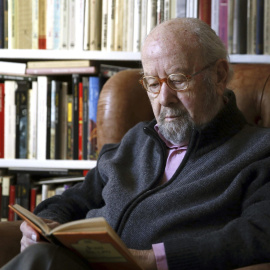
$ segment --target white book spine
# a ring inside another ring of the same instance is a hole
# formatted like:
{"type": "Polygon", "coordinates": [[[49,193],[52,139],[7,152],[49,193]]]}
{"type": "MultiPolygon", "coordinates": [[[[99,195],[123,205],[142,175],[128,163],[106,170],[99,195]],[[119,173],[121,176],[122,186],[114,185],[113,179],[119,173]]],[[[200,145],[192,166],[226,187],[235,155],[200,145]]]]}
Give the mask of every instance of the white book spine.
{"type": "Polygon", "coordinates": [[[38,79],[38,84],[37,105],[37,155],[37,159],[40,160],[45,160],[46,158],[46,144],[47,124],[47,96],[48,78],[45,76],[39,76],[38,79]]]}
{"type": "Polygon", "coordinates": [[[157,2],[154,0],[150,0],[148,1],[147,14],[147,34],[149,34],[152,29],[156,26],[157,22],[157,2]]]}
{"type": "Polygon", "coordinates": [[[50,49],[49,50],[53,49],[53,45],[54,41],[53,42],[54,36],[54,0],[47,0],[47,7],[46,28],[46,49],[50,49]]]}
{"type": "Polygon", "coordinates": [[[29,107],[28,114],[29,123],[28,126],[28,132],[29,136],[28,143],[28,154],[27,158],[30,159],[36,159],[36,154],[37,146],[36,142],[37,136],[36,131],[37,133],[37,81],[33,81],[32,84],[32,89],[29,90],[29,96],[28,100],[29,104],[28,109],[29,107]]]}
{"type": "Polygon", "coordinates": [[[134,0],[129,0],[128,3],[128,27],[127,44],[127,51],[133,51],[133,41],[134,25],[134,0]]]}
{"type": "Polygon", "coordinates": [[[127,41],[128,29],[129,31],[128,26],[128,1],[123,0],[123,34],[122,45],[123,51],[127,51],[127,41]]]}
{"type": "Polygon", "coordinates": [[[15,96],[15,92],[17,88],[17,83],[14,81],[6,81],[4,82],[5,86],[5,109],[4,134],[5,141],[4,148],[4,157],[7,159],[14,159],[15,157],[15,151],[16,129],[16,113],[15,96]]]}
{"type": "Polygon", "coordinates": [[[38,0],[32,0],[32,49],[38,49],[38,27],[39,9],[38,0]]]}
{"type": "Polygon", "coordinates": [[[69,29],[68,31],[69,13],[68,4],[68,0],[61,0],[61,5],[60,26],[60,49],[67,49],[68,47],[68,35],[69,29]]]}
{"type": "Polygon", "coordinates": [[[106,51],[107,51],[107,44],[108,26],[108,2],[107,0],[103,0],[102,3],[102,25],[101,42],[101,50],[106,51]]]}
{"type": "Polygon", "coordinates": [[[218,36],[219,34],[219,0],[212,0],[211,3],[211,28],[215,31],[218,36]]]}
{"type": "Polygon", "coordinates": [[[68,2],[69,4],[69,8],[68,6],[69,12],[69,22],[68,27],[69,31],[68,34],[68,49],[74,49],[75,47],[75,0],[69,0],[68,2]]]}
{"type": "Polygon", "coordinates": [[[164,0],[164,21],[166,21],[170,19],[170,0],[164,0]]]}
{"type": "Polygon", "coordinates": [[[133,52],[138,52],[140,51],[141,37],[141,0],[135,0],[134,3],[134,27],[133,44],[133,52]]]}
{"type": "Polygon", "coordinates": [[[84,25],[84,10],[85,4],[84,0],[75,0],[75,45],[74,49],[82,51],[83,49],[83,43],[84,25]]]}
{"type": "Polygon", "coordinates": [[[61,8],[60,3],[62,1],[58,0],[54,0],[54,12],[53,29],[53,49],[58,50],[60,49],[60,26],[61,26],[60,22],[62,10],[61,11],[60,6],[61,8]]]}
{"type": "Polygon", "coordinates": [[[115,0],[108,0],[108,20],[107,43],[107,51],[112,51],[114,47],[114,29],[115,11],[115,0]]]}
{"type": "Polygon", "coordinates": [[[147,7],[148,5],[147,0],[142,0],[141,5],[141,39],[140,37],[141,41],[141,46],[142,46],[145,39],[147,35],[147,7]]]}
{"type": "Polygon", "coordinates": [[[15,38],[15,0],[8,0],[8,49],[16,49],[15,38]]]}
{"type": "Polygon", "coordinates": [[[90,50],[90,4],[90,0],[85,0],[84,20],[84,28],[83,45],[83,50],[90,50]]]}

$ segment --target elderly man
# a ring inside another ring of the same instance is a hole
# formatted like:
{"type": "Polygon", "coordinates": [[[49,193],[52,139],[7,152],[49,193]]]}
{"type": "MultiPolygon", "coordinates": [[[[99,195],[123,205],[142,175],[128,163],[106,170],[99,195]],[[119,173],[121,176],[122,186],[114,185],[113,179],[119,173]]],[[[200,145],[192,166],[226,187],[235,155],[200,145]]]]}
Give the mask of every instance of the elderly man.
{"type": "MultiPolygon", "coordinates": [[[[157,26],[146,39],[142,51],[143,76],[141,82],[147,91],[156,119],[149,123],[141,123],[129,131],[118,145],[106,145],[101,152],[96,168],[90,171],[84,182],[67,191],[61,196],[56,196],[40,204],[35,211],[37,215],[53,221],[51,226],[73,220],[101,216],[105,217],[136,257],[144,269],[231,269],[259,263],[270,262],[270,143],[270,130],[253,127],[247,124],[243,116],[237,107],[234,93],[225,88],[230,76],[227,54],[223,44],[209,26],[199,20],[190,18],[170,20],[157,26]]],[[[42,265],[50,264],[51,268],[43,269],[62,269],[59,260],[64,262],[72,268],[75,264],[78,269],[88,269],[78,259],[72,258],[61,249],[46,245],[32,245],[40,241],[38,234],[23,222],[21,229],[23,233],[22,250],[31,245],[4,269],[23,269],[22,261],[28,254],[32,255],[25,269],[33,269],[36,260],[42,265]]]]}

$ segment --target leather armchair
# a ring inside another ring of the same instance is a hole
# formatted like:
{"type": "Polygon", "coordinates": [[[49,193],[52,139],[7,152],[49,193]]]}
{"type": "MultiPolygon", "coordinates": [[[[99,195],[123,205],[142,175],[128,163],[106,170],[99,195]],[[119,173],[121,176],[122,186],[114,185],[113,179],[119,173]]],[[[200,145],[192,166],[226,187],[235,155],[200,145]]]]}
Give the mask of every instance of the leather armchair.
{"type": "MultiPolygon", "coordinates": [[[[145,91],[138,82],[140,76],[139,69],[122,71],[117,74],[108,80],[101,91],[98,107],[97,120],[98,148],[101,149],[102,145],[106,143],[114,143],[119,142],[124,134],[133,126],[140,121],[151,120],[154,116],[147,95],[145,91]]],[[[245,116],[248,122],[261,126],[270,127],[270,65],[242,64],[234,65],[235,74],[228,87],[236,93],[238,106],[245,116]]],[[[19,227],[22,221],[14,222],[0,222],[0,267],[12,258],[19,253],[21,234],[19,227]]],[[[242,269],[249,270],[263,270],[270,269],[270,264],[261,264],[263,265],[250,266],[242,269]]]]}

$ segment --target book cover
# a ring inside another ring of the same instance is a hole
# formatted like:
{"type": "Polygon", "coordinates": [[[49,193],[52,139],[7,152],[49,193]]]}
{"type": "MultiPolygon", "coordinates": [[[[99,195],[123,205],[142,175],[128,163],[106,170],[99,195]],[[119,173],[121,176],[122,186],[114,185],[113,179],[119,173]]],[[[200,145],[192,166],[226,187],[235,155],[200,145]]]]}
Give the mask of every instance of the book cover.
{"type": "Polygon", "coordinates": [[[88,159],[93,159],[93,160],[97,159],[98,155],[97,146],[97,127],[96,123],[97,119],[97,108],[100,90],[100,78],[96,76],[92,76],[90,77],[89,78],[89,137],[88,142],[89,144],[88,149],[89,153],[88,155],[88,159]]]}
{"type": "Polygon", "coordinates": [[[27,154],[28,144],[27,146],[28,138],[28,91],[31,87],[30,88],[30,83],[27,81],[17,81],[17,87],[15,95],[16,103],[16,158],[25,159],[27,158],[27,154]]]}
{"type": "Polygon", "coordinates": [[[94,218],[75,221],[63,224],[51,230],[43,220],[24,208],[18,205],[10,206],[13,211],[14,211],[31,226],[34,228],[49,241],[54,243],[63,245],[87,260],[93,269],[124,270],[124,269],[137,270],[141,269],[141,268],[136,261],[124,243],[121,239],[103,217],[94,218]]]}
{"type": "Polygon", "coordinates": [[[4,129],[5,111],[5,87],[4,83],[1,83],[0,81],[0,131],[1,129],[0,136],[0,158],[4,158],[4,144],[5,140],[4,135],[4,129]]]}

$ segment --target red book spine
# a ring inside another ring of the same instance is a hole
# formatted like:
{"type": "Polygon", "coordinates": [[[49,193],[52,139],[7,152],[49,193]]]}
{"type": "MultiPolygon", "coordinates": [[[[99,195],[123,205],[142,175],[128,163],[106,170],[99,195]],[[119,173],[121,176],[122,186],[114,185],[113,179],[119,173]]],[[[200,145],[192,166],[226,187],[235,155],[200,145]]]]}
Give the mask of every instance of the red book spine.
{"type": "Polygon", "coordinates": [[[39,37],[39,49],[46,49],[46,37],[43,38],[39,37]]]}
{"type": "MultiPolygon", "coordinates": [[[[13,205],[15,204],[16,196],[16,186],[14,185],[10,185],[9,203],[9,205],[13,205]]],[[[8,221],[14,221],[15,219],[14,211],[10,209],[8,211],[8,221]]]]}
{"type": "Polygon", "coordinates": [[[83,153],[82,149],[83,145],[83,85],[81,81],[79,84],[79,103],[78,110],[79,108],[78,114],[79,112],[78,124],[79,122],[78,129],[78,159],[81,160],[83,159],[83,153]]]}
{"type": "Polygon", "coordinates": [[[0,158],[4,158],[4,98],[5,94],[4,87],[4,83],[0,83],[0,132],[0,158]]]}
{"type": "Polygon", "coordinates": [[[31,189],[30,198],[30,211],[33,212],[36,206],[36,200],[37,192],[37,188],[33,188],[31,189]]]}
{"type": "Polygon", "coordinates": [[[199,3],[199,19],[207,23],[207,24],[211,26],[211,0],[200,0],[199,3]]]}

